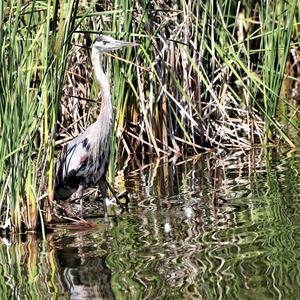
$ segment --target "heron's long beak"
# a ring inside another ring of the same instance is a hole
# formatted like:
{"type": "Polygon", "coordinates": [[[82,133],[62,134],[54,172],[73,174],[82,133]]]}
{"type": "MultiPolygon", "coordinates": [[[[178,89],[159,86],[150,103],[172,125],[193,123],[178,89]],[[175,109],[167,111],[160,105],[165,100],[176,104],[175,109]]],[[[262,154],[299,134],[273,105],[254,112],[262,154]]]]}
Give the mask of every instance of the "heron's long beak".
{"type": "Polygon", "coordinates": [[[139,44],[134,42],[127,42],[118,40],[114,40],[111,44],[110,42],[110,46],[112,50],[119,49],[125,47],[132,47],[139,46],[139,44]]]}

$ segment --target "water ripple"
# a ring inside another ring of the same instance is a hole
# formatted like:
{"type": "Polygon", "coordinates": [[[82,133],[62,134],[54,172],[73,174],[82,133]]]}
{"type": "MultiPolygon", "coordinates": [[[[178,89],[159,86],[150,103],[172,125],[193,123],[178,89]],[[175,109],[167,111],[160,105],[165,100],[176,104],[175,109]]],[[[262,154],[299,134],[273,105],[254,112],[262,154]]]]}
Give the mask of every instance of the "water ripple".
{"type": "Polygon", "coordinates": [[[250,294],[252,299],[271,299],[295,295],[295,288],[300,281],[298,257],[300,223],[299,218],[299,201],[294,201],[297,197],[291,188],[299,190],[299,180],[289,174],[296,171],[295,165],[291,171],[290,160],[266,162],[263,157],[264,153],[259,151],[255,154],[238,154],[220,159],[209,157],[193,164],[181,164],[179,168],[172,171],[157,167],[155,176],[144,180],[152,186],[141,185],[131,189],[130,179],[127,187],[135,194],[132,213],[125,217],[126,225],[119,223],[124,231],[120,234],[117,227],[111,231],[113,240],[118,239],[117,244],[112,243],[109,258],[114,261],[111,271],[118,275],[120,285],[115,291],[115,295],[124,295],[121,291],[127,291],[126,295],[134,299],[139,291],[144,299],[224,299],[248,299],[250,294]],[[167,178],[164,182],[164,193],[158,188],[161,178],[167,178]],[[135,284],[129,288],[120,283],[130,284],[131,279],[135,284]],[[128,244],[135,245],[128,250],[128,244]]]}
{"type": "Polygon", "coordinates": [[[300,282],[300,203],[299,199],[300,189],[300,155],[283,156],[271,150],[256,149],[247,153],[243,151],[206,155],[197,160],[180,161],[176,164],[167,162],[134,168],[134,164],[120,173],[124,178],[117,181],[128,189],[131,197],[130,211],[104,225],[101,219],[92,221],[97,223],[97,229],[79,231],[59,230],[47,235],[47,241],[42,241],[35,235],[3,237],[0,241],[0,295],[2,299],[171,299],[297,299],[300,282]]]}

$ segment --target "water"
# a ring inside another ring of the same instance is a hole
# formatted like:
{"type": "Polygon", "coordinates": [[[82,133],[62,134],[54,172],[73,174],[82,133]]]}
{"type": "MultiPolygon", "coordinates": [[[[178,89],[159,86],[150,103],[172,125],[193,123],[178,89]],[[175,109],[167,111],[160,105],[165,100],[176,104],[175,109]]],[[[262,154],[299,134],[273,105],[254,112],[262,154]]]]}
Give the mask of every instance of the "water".
{"type": "Polygon", "coordinates": [[[43,241],[35,235],[3,237],[0,242],[0,299],[194,299],[298,299],[300,291],[300,179],[299,175],[300,157],[299,152],[281,153],[271,150],[256,149],[248,152],[243,151],[212,153],[195,158],[173,162],[160,160],[148,165],[143,165],[130,161],[118,175],[117,180],[120,187],[125,186],[131,195],[130,211],[113,220],[106,226],[101,219],[92,219],[97,225],[96,229],[69,230],[60,229],[47,235],[47,240],[43,241]]]}

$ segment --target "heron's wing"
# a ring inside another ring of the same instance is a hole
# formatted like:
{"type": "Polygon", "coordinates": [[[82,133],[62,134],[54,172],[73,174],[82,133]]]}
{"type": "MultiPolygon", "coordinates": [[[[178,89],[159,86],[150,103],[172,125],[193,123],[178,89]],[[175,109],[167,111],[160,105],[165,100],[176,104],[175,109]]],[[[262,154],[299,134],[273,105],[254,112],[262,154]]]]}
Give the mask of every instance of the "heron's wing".
{"type": "Polygon", "coordinates": [[[85,167],[88,161],[90,155],[85,147],[84,148],[81,142],[80,143],[76,143],[68,144],[63,152],[61,160],[61,176],[64,182],[67,178],[75,176],[79,176],[82,174],[79,174],[81,170],[85,167]]]}

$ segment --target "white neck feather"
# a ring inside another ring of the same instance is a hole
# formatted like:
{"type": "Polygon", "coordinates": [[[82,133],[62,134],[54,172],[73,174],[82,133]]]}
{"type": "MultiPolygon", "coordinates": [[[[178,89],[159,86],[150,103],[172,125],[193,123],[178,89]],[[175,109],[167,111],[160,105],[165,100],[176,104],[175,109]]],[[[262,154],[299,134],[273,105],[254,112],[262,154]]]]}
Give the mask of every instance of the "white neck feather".
{"type": "Polygon", "coordinates": [[[112,115],[113,113],[112,109],[111,96],[110,86],[109,81],[107,77],[102,68],[102,53],[97,50],[98,49],[92,48],[92,62],[94,69],[97,81],[99,85],[101,93],[102,99],[100,111],[100,113],[97,119],[97,123],[100,120],[103,125],[107,119],[112,119],[112,115]]]}

